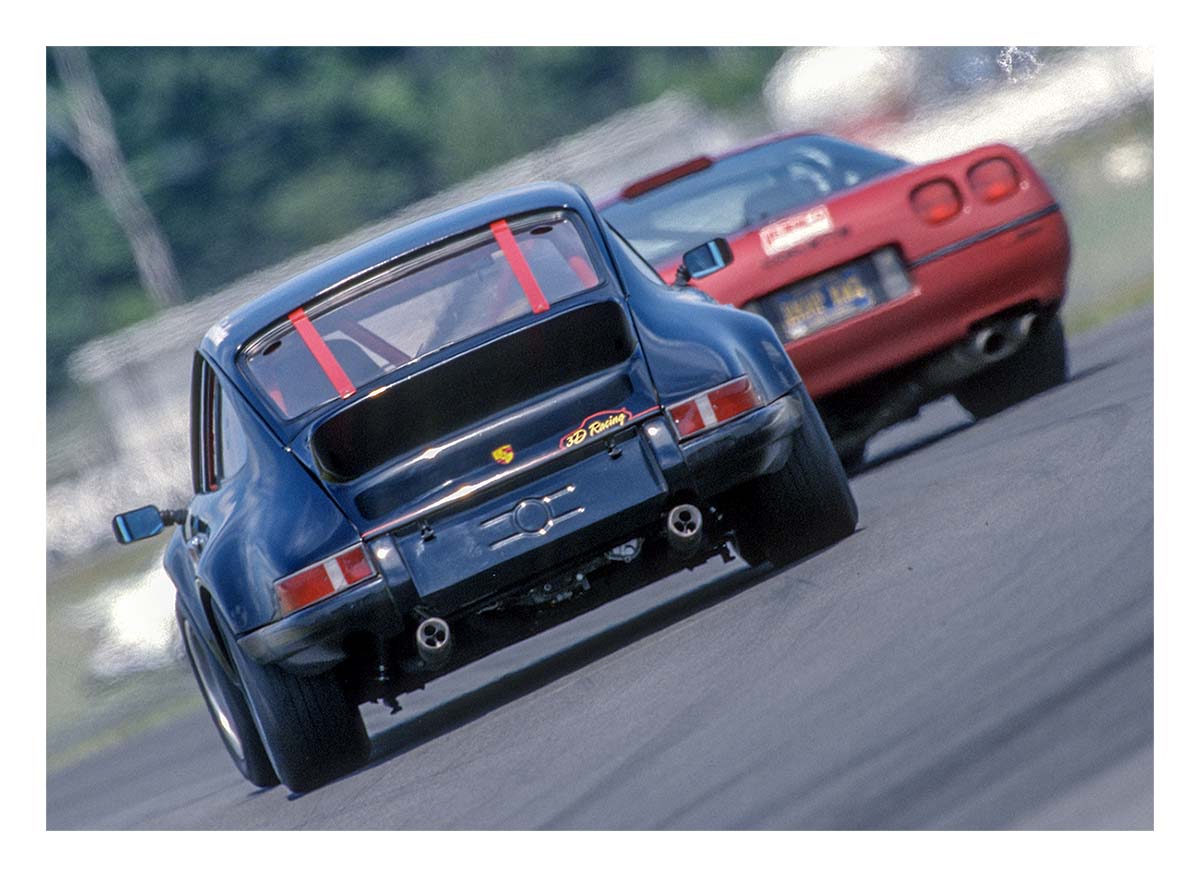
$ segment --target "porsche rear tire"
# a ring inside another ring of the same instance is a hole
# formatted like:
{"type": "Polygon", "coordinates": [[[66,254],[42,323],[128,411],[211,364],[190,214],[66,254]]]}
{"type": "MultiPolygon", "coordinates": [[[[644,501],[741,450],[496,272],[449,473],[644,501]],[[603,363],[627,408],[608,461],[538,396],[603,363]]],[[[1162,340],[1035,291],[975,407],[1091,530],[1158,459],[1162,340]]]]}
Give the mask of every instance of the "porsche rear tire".
{"type": "Polygon", "coordinates": [[[349,700],[334,673],[330,672],[309,676],[298,676],[273,665],[263,665],[246,656],[223,625],[222,633],[239,675],[255,722],[277,776],[293,792],[309,791],[361,767],[369,758],[370,740],[357,706],[349,700]]]}
{"type": "Polygon", "coordinates": [[[956,389],[954,395],[961,405],[978,420],[990,417],[1016,404],[1065,382],[1068,376],[1068,361],[1064,329],[1059,315],[1035,321],[1027,340],[1015,353],[967,380],[956,389]]]}
{"type": "Polygon", "coordinates": [[[732,499],[739,553],[751,566],[766,562],[782,567],[853,534],[858,522],[858,509],[841,462],[821,418],[806,391],[801,387],[804,408],[801,428],[794,433],[791,452],[783,468],[774,473],[760,477],[738,489],[732,499]]]}
{"type": "Polygon", "coordinates": [[[243,694],[232,681],[177,601],[176,616],[186,654],[209,713],[223,743],[235,765],[246,779],[260,788],[270,788],[278,785],[280,781],[272,766],[243,694]]]}

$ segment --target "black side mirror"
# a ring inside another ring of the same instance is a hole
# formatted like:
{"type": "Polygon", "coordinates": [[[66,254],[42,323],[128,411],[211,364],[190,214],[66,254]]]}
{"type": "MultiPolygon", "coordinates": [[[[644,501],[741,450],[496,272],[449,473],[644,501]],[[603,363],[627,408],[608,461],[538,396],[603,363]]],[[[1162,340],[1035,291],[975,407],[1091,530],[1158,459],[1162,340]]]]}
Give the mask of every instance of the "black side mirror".
{"type": "Polygon", "coordinates": [[[160,510],[153,504],[138,509],[118,514],[112,519],[112,527],[117,541],[121,544],[127,544],[157,535],[168,525],[182,523],[185,513],[181,510],[160,510]]]}
{"type": "Polygon", "coordinates": [[[684,253],[676,275],[676,285],[685,285],[689,280],[702,278],[721,270],[733,261],[733,253],[725,238],[716,238],[684,253]]]}

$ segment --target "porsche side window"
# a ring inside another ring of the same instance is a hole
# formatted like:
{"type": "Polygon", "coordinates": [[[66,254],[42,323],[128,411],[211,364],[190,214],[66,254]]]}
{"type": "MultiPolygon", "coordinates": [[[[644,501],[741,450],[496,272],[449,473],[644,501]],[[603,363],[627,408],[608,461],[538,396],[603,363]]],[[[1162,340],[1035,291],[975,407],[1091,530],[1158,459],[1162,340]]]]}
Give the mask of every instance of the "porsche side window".
{"type": "Polygon", "coordinates": [[[246,437],[242,426],[232,405],[227,403],[225,394],[218,384],[217,397],[219,412],[218,424],[219,428],[219,480],[223,481],[240,470],[246,459],[246,437]]]}
{"type": "Polygon", "coordinates": [[[217,488],[217,448],[215,440],[214,417],[218,385],[212,370],[206,361],[197,353],[194,360],[192,383],[191,439],[193,486],[196,493],[208,492],[217,488]]]}
{"type": "Polygon", "coordinates": [[[218,450],[215,433],[216,413],[219,397],[219,386],[211,369],[206,366],[204,372],[201,405],[202,416],[201,421],[201,450],[204,492],[215,490],[219,485],[218,450]]]}
{"type": "Polygon", "coordinates": [[[197,355],[193,376],[192,457],[194,489],[199,493],[206,493],[217,489],[224,480],[241,469],[247,458],[246,435],[233,406],[226,404],[221,384],[213,370],[204,359],[197,355]]]}

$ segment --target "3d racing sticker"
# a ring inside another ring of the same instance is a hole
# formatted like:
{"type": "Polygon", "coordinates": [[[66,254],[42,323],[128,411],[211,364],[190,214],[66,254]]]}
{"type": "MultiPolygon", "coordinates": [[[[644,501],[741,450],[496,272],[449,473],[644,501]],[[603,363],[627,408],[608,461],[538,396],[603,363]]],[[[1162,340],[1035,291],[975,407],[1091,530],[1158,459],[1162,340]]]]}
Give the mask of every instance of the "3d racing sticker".
{"type": "Polygon", "coordinates": [[[764,253],[769,257],[796,247],[811,240],[834,231],[834,224],[828,208],[822,204],[813,208],[788,217],[763,227],[759,233],[760,240],[764,253]]]}
{"type": "Polygon", "coordinates": [[[582,421],[579,427],[569,432],[560,439],[559,448],[567,448],[576,446],[588,439],[624,425],[632,419],[631,413],[625,408],[602,411],[591,414],[582,421]]]}
{"type": "Polygon", "coordinates": [[[494,449],[491,453],[493,460],[500,465],[508,465],[514,460],[514,452],[512,444],[506,444],[494,449]]]}

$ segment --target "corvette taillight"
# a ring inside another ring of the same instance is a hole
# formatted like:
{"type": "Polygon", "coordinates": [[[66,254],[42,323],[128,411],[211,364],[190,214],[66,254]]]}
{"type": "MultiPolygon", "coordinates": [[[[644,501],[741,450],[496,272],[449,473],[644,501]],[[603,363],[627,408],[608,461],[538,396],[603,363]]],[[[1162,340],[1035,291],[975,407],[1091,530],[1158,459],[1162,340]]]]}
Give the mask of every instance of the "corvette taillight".
{"type": "Polygon", "coordinates": [[[282,613],[287,614],[375,576],[375,571],[363,546],[358,545],[277,581],[275,586],[279,599],[282,613]]]}
{"type": "Polygon", "coordinates": [[[918,186],[911,194],[911,203],[914,210],[928,224],[939,224],[950,219],[959,213],[962,207],[962,201],[957,187],[949,180],[939,179],[918,186]]]}
{"type": "Polygon", "coordinates": [[[694,396],[687,400],[672,406],[668,409],[681,439],[693,435],[761,405],[761,398],[748,377],[741,377],[694,396]]]}
{"type": "Polygon", "coordinates": [[[1017,171],[1011,163],[1003,158],[996,157],[985,160],[973,166],[968,173],[968,181],[973,193],[987,203],[993,203],[1010,196],[1018,190],[1019,182],[1017,171]]]}

